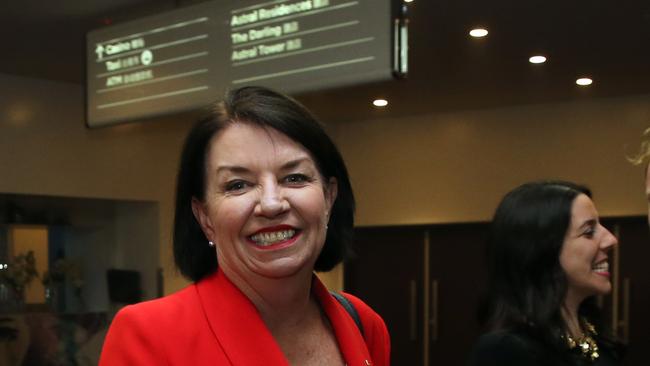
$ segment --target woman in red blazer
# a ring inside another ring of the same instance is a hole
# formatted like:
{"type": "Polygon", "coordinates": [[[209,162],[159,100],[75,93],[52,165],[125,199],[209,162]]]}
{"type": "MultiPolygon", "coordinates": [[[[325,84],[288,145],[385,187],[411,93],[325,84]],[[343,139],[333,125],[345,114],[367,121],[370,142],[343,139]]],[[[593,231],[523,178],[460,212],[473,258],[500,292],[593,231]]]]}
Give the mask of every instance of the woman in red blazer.
{"type": "Polygon", "coordinates": [[[184,145],[178,177],[174,235],[174,257],[179,270],[194,283],[167,297],[126,307],[119,312],[112,324],[103,347],[100,365],[285,365],[388,366],[390,345],[386,327],[382,319],[360,300],[350,295],[344,295],[353,309],[347,309],[327,291],[313,272],[330,270],[347,256],[353,227],[354,199],[346,168],[339,152],[320,124],[307,110],[291,98],[265,88],[245,87],[230,92],[192,129],[184,145]]]}

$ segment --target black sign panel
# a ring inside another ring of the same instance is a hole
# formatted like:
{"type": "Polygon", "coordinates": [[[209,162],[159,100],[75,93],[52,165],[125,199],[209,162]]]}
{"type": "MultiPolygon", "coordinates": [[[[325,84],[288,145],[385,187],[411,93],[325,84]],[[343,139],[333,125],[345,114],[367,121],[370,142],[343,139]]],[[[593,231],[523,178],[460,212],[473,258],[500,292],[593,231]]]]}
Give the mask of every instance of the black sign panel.
{"type": "Polygon", "coordinates": [[[217,99],[226,88],[247,85],[264,85],[289,93],[323,89],[392,78],[393,58],[391,7],[390,0],[277,0],[273,1],[215,0],[150,17],[93,31],[87,35],[88,72],[87,79],[87,122],[90,128],[197,108],[217,99]]]}

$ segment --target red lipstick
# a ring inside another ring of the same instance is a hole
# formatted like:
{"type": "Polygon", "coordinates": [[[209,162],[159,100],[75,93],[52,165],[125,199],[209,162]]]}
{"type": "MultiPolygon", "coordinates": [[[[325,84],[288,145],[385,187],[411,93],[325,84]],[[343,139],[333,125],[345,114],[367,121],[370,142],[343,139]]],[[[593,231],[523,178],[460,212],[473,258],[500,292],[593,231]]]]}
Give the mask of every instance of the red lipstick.
{"type": "Polygon", "coordinates": [[[289,225],[277,225],[275,226],[274,226],[263,228],[257,231],[250,236],[255,235],[261,233],[269,232],[273,232],[289,230],[298,230],[293,227],[289,225]]]}

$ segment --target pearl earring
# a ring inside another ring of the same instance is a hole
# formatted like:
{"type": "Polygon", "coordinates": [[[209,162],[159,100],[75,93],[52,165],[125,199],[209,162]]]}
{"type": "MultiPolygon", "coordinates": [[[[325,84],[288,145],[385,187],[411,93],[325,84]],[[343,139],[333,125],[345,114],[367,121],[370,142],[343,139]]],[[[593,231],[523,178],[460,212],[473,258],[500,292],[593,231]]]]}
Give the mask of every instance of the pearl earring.
{"type": "Polygon", "coordinates": [[[210,247],[214,247],[215,246],[214,242],[210,241],[208,241],[208,243],[210,247]]]}

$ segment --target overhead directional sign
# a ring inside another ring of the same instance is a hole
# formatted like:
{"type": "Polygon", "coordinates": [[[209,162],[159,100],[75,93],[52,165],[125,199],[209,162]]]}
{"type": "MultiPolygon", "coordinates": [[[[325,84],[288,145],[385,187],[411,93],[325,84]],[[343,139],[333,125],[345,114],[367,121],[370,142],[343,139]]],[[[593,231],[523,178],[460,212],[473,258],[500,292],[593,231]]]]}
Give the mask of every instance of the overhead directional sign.
{"type": "Polygon", "coordinates": [[[317,90],[392,78],[394,67],[394,23],[391,17],[391,0],[278,0],[272,1],[214,0],[145,18],[92,31],[87,36],[87,123],[91,128],[197,108],[205,105],[221,96],[225,89],[245,85],[264,85],[289,93],[317,90]]]}

